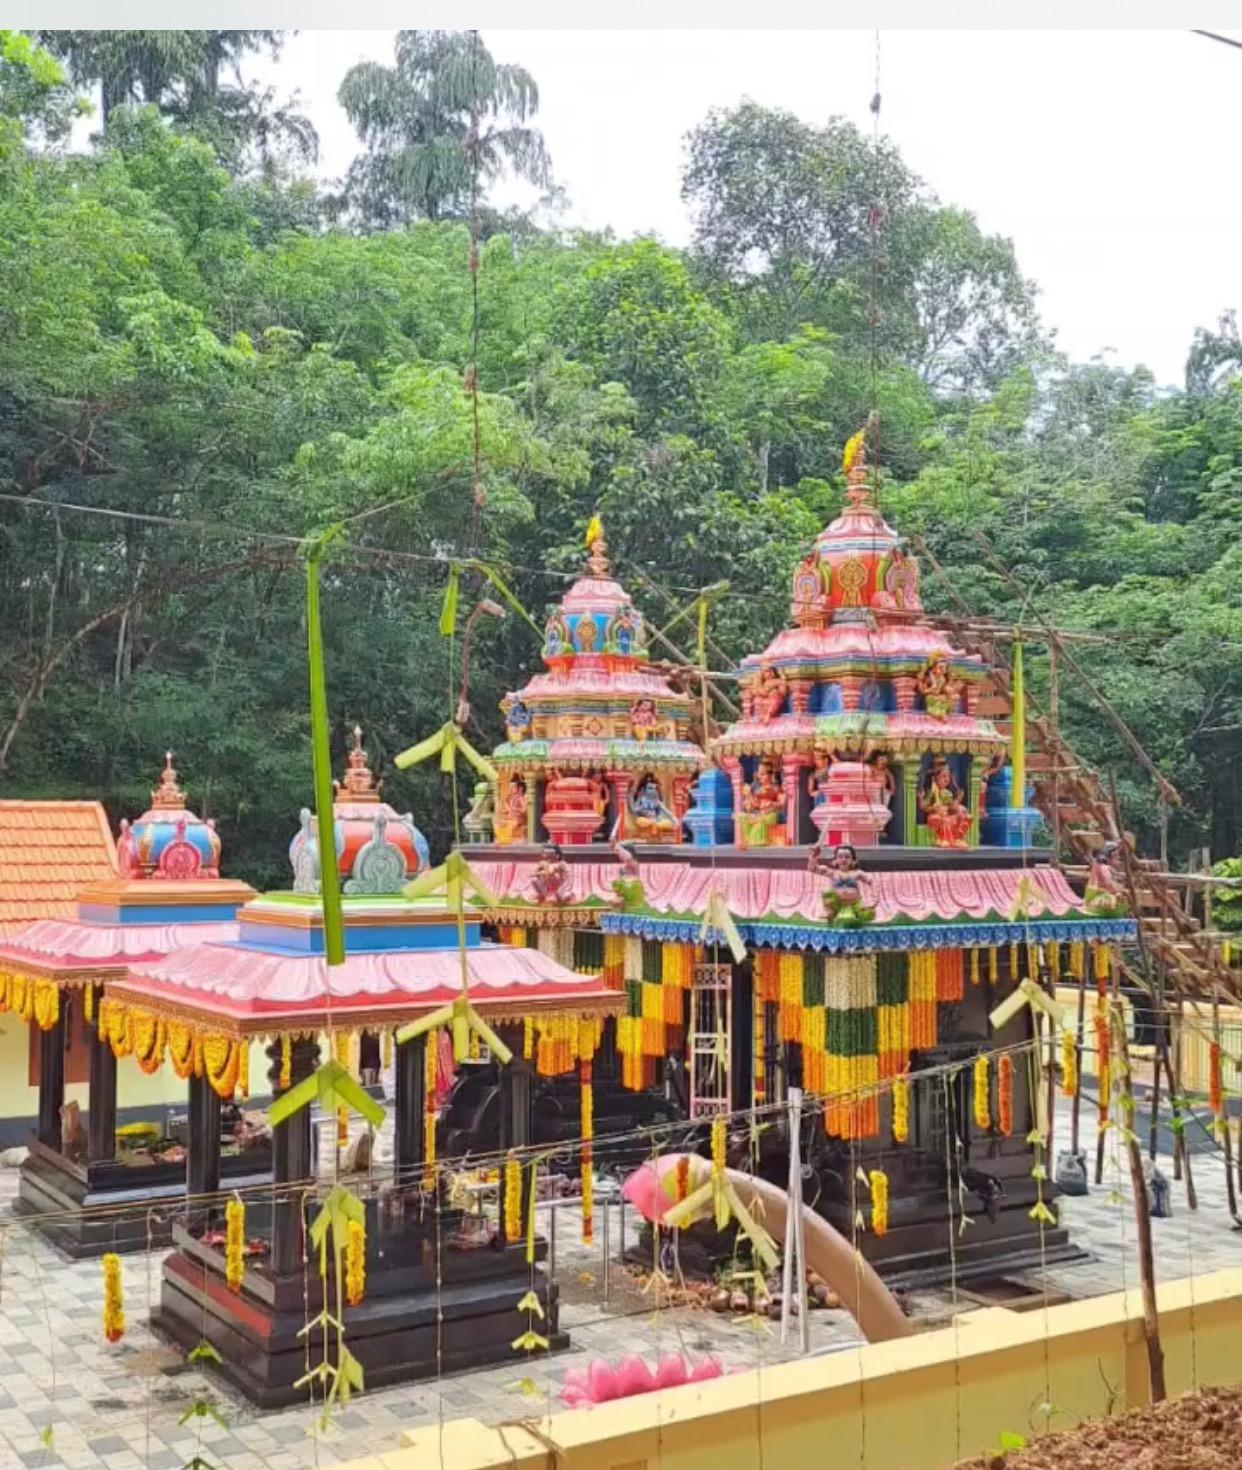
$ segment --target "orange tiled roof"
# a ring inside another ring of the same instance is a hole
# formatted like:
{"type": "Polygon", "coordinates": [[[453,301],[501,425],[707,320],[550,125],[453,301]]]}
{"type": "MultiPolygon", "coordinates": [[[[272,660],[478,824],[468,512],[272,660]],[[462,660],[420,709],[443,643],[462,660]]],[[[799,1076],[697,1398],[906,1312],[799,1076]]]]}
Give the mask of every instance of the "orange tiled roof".
{"type": "Polygon", "coordinates": [[[116,850],[102,804],[91,801],[0,800],[0,937],[11,935],[35,919],[74,917],[76,893],[84,884],[117,876],[116,850]]]}

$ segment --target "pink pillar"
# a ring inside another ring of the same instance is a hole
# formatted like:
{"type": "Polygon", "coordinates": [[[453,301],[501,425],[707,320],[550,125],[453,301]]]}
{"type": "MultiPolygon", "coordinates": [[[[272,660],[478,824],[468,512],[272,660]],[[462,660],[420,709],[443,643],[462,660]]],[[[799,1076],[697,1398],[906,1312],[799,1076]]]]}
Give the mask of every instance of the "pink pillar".
{"type": "Polygon", "coordinates": [[[917,690],[916,680],[910,676],[897,676],[892,681],[895,692],[897,711],[902,712],[911,712],[915,709],[917,690]]]}
{"type": "Polygon", "coordinates": [[[692,777],[688,774],[683,773],[672,776],[671,784],[672,807],[679,824],[677,830],[675,841],[681,843],[684,839],[683,832],[680,824],[689,808],[689,793],[692,777]]]}
{"type": "Polygon", "coordinates": [[[861,692],[864,682],[862,677],[854,675],[845,675],[840,678],[839,683],[842,694],[842,707],[845,712],[857,711],[860,706],[861,692]]]}
{"type": "Polygon", "coordinates": [[[781,782],[786,804],[785,811],[785,842],[788,847],[798,845],[800,798],[803,780],[803,773],[811,764],[810,758],[803,753],[787,753],[782,759],[781,782]]]}
{"type": "Polygon", "coordinates": [[[810,696],[813,688],[812,680],[790,680],[791,713],[799,714],[808,713],[810,696]]]}

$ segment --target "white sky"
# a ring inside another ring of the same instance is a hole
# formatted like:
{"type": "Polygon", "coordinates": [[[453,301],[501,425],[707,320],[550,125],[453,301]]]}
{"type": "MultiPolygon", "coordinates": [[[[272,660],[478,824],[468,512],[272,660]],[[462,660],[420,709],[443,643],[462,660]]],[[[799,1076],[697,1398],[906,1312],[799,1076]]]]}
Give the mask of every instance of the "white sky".
{"type": "MultiPolygon", "coordinates": [[[[973,209],[985,229],[1013,237],[1021,267],[1040,284],[1042,313],[1063,349],[1079,360],[1107,351],[1121,364],[1146,363],[1162,382],[1179,382],[1194,327],[1214,325],[1221,310],[1241,303],[1242,201],[1233,173],[1242,52],[1186,32],[939,31],[885,31],[881,37],[882,124],[910,164],[947,202],[973,209]]],[[[874,34],[848,31],[486,31],[483,37],[497,60],[520,62],[534,74],[542,93],[539,117],[557,176],[572,201],[568,221],[628,234],[652,230],[673,244],[687,241],[690,223],[679,194],[684,135],[712,108],[750,97],[815,123],[840,113],[867,130],[874,73],[874,34]]],[[[297,89],[321,136],[320,172],[328,179],[342,175],[358,146],[334,95],[347,68],[362,57],[392,61],[392,31],[305,31],[289,39],[279,64],[257,68],[284,93],[297,89]]]]}

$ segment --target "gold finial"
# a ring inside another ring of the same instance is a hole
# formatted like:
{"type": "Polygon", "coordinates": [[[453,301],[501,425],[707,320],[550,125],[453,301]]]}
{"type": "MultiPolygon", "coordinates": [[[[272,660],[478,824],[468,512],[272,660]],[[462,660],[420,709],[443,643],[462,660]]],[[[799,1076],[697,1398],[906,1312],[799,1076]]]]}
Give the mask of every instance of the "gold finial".
{"type": "Polygon", "coordinates": [[[852,436],[846,445],[843,455],[842,467],[847,479],[846,498],[853,509],[861,509],[872,505],[874,482],[874,474],[869,472],[867,448],[868,439],[876,426],[876,418],[873,414],[865,427],[852,436]]]}
{"type": "Polygon", "coordinates": [[[184,809],[185,800],[184,793],[178,785],[178,774],[173,765],[173,753],[167,750],[165,758],[165,768],[160,772],[159,785],[151,793],[152,808],[175,809],[184,809]]]}
{"type": "Polygon", "coordinates": [[[591,518],[586,531],[585,540],[589,553],[587,561],[588,568],[595,577],[606,577],[610,570],[607,552],[607,543],[604,537],[600,517],[596,515],[591,518]]]}
{"type": "Polygon", "coordinates": [[[363,743],[363,732],[360,725],[355,724],[352,731],[353,743],[347,755],[346,770],[343,782],[334,782],[335,799],[355,802],[378,802],[380,793],[369,768],[363,743]]]}

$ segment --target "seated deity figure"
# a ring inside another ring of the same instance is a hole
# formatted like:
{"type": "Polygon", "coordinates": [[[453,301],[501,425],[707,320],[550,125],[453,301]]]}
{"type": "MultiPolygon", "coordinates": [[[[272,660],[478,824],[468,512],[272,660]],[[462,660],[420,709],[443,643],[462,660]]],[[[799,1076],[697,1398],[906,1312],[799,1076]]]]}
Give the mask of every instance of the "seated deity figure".
{"type": "Polygon", "coordinates": [[[563,903],[568,896],[567,887],[569,876],[569,870],[559,847],[550,843],[544,849],[530,884],[537,902],[541,904],[552,903],[563,903]]]}
{"type": "Polygon", "coordinates": [[[830,863],[824,859],[821,843],[811,849],[808,866],[811,873],[826,880],[823,898],[825,915],[832,922],[851,928],[870,922],[875,918],[875,907],[864,902],[867,891],[872,887],[872,880],[859,866],[855,848],[850,844],[838,844],[830,863]]]}
{"type": "Polygon", "coordinates": [[[740,819],[742,845],[747,847],[783,846],[783,825],[786,817],[787,799],[770,760],[760,760],[754,781],[743,785],[742,808],[740,819]]]}
{"type": "Polygon", "coordinates": [[[930,655],[924,668],[917,678],[916,687],[923,696],[927,713],[937,720],[946,719],[951,712],[956,682],[953,678],[947,655],[940,653],[930,655]]]}
{"type": "Polygon", "coordinates": [[[932,772],[919,796],[919,804],[936,847],[965,848],[972,821],[962,790],[957,784],[944,757],[935,757],[932,772]]]}
{"type": "Polygon", "coordinates": [[[510,780],[495,819],[495,833],[497,841],[501,843],[521,842],[525,839],[527,826],[527,796],[525,779],[516,774],[510,780]]]}
{"type": "Polygon", "coordinates": [[[664,802],[658,781],[653,774],[649,773],[642,778],[629,798],[630,825],[639,837],[648,841],[668,841],[675,835],[678,825],[677,817],[664,802]]]}
{"type": "Polygon", "coordinates": [[[753,708],[755,717],[762,723],[769,723],[779,716],[789,690],[788,681],[781,673],[768,664],[764,664],[754,685],[753,698],[753,708]]]}

